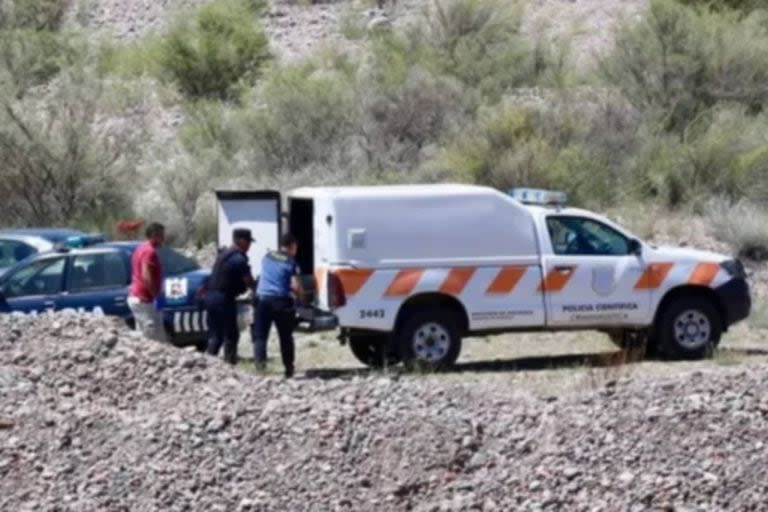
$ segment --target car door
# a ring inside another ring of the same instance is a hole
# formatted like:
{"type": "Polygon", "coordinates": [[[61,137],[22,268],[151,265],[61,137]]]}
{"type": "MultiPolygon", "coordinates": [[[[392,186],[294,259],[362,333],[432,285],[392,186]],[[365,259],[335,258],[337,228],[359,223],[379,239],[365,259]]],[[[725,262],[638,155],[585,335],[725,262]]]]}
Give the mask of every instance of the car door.
{"type": "Polygon", "coordinates": [[[63,288],[67,259],[65,255],[37,259],[22,267],[15,269],[11,275],[4,277],[2,291],[7,310],[28,313],[34,313],[59,309],[59,301],[63,288]]]}
{"type": "Polygon", "coordinates": [[[281,194],[276,191],[265,190],[245,191],[220,191],[216,191],[217,203],[218,233],[218,247],[225,247],[231,245],[233,230],[240,228],[249,228],[257,242],[252,244],[248,252],[253,278],[257,279],[260,273],[260,266],[263,256],[270,250],[278,249],[279,239],[281,232],[281,194]]]}
{"type": "Polygon", "coordinates": [[[545,275],[539,290],[546,294],[548,325],[557,326],[629,326],[646,324],[650,308],[650,293],[636,288],[645,267],[639,244],[610,226],[592,218],[569,215],[548,215],[546,222],[550,245],[549,250],[543,250],[543,260],[545,275]]]}
{"type": "Polygon", "coordinates": [[[122,253],[116,250],[90,251],[72,255],[66,281],[65,292],[59,301],[60,308],[101,312],[108,315],[124,317],[131,316],[127,303],[129,276],[126,259],[122,253]]]}

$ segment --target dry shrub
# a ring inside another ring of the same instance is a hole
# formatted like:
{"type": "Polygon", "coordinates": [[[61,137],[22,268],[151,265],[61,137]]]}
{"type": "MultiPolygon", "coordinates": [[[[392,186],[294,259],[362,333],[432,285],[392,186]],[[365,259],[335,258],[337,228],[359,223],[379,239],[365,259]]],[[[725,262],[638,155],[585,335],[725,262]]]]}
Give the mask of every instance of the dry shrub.
{"type": "Polygon", "coordinates": [[[715,235],[720,239],[728,243],[736,253],[745,258],[762,261],[768,260],[768,206],[743,200],[734,203],[724,198],[710,200],[707,209],[709,213],[708,217],[715,235]]]}

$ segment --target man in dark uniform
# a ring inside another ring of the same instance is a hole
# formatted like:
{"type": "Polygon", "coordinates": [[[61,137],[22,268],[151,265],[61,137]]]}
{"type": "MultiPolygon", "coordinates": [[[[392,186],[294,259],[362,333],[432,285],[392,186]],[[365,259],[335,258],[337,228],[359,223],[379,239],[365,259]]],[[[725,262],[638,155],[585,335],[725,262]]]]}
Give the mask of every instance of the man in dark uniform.
{"type": "Polygon", "coordinates": [[[303,291],[298,279],[299,271],[295,258],[298,248],[297,240],[292,234],[285,234],[281,239],[281,247],[279,251],[270,251],[263,257],[260,275],[256,292],[258,302],[256,308],[252,333],[254,348],[254,359],[257,369],[264,369],[267,357],[267,342],[272,323],[276,325],[279,337],[281,353],[286,378],[292,377],[294,370],[294,345],[293,332],[296,320],[294,299],[292,293],[301,298],[303,291]]]}
{"type": "Polygon", "coordinates": [[[209,335],[207,352],[212,355],[217,355],[223,344],[224,350],[224,360],[233,365],[237,363],[237,347],[239,336],[236,297],[253,287],[254,283],[248,261],[247,253],[253,241],[250,229],[234,229],[233,234],[233,246],[222,251],[218,256],[208,283],[208,290],[204,300],[208,317],[209,335]]]}

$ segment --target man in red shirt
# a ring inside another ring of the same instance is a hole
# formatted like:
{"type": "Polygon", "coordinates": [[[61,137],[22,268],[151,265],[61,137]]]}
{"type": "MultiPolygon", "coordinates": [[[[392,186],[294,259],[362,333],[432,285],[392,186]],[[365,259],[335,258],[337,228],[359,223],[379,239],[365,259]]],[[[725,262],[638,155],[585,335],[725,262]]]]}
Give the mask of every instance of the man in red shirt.
{"type": "Polygon", "coordinates": [[[141,331],[145,337],[163,342],[167,341],[162,316],[155,306],[155,300],[160,293],[163,280],[163,271],[157,250],[165,242],[165,227],[158,223],[151,223],[146,230],[147,241],[139,245],[133,253],[131,263],[131,284],[128,299],[128,304],[132,312],[137,329],[141,331]]]}

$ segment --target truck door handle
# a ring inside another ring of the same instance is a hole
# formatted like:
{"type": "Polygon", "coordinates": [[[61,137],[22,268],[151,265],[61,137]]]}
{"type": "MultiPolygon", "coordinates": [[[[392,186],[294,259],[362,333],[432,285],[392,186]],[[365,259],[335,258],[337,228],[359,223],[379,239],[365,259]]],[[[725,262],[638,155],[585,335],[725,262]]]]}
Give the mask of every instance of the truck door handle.
{"type": "Polygon", "coordinates": [[[125,304],[127,299],[124,297],[117,297],[114,299],[114,303],[120,305],[125,304]]]}
{"type": "Polygon", "coordinates": [[[574,267],[569,265],[558,265],[554,267],[555,271],[565,274],[571,273],[573,271],[574,267]]]}
{"type": "Polygon", "coordinates": [[[47,308],[51,308],[55,307],[55,302],[53,301],[44,301],[44,306],[47,308]]]}

